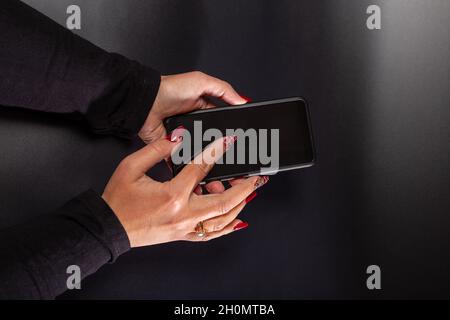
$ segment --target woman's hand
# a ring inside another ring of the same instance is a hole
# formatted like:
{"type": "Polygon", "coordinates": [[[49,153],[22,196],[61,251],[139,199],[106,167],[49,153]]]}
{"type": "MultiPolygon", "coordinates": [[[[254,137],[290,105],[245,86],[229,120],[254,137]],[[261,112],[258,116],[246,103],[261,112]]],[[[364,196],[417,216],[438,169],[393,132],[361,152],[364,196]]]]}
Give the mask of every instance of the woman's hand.
{"type": "Polygon", "coordinates": [[[139,136],[144,142],[149,143],[166,136],[166,132],[162,122],[164,118],[178,114],[185,113],[195,110],[215,107],[205,97],[210,96],[219,98],[229,104],[234,105],[244,104],[249,101],[242,97],[226,82],[197,71],[187,73],[174,75],[162,76],[159,90],[145,123],[139,133],[139,136]]]}
{"type": "Polygon", "coordinates": [[[150,168],[170,155],[173,150],[181,145],[182,133],[178,132],[177,136],[173,138],[174,142],[164,139],[157,140],[125,158],[120,164],[114,173],[104,191],[103,197],[115,213],[126,231],[132,247],[136,247],[180,240],[195,241],[202,241],[216,238],[247,226],[247,224],[236,218],[245,206],[247,197],[252,197],[255,189],[266,183],[269,178],[256,176],[236,181],[231,188],[220,193],[204,195],[193,193],[198,185],[211,169],[214,164],[234,142],[234,137],[226,137],[215,141],[211,144],[179,173],[174,179],[162,183],[153,180],[145,174],[150,168]],[[206,231],[206,235],[200,238],[196,232],[196,228],[199,222],[203,222],[203,226],[206,231]]]}

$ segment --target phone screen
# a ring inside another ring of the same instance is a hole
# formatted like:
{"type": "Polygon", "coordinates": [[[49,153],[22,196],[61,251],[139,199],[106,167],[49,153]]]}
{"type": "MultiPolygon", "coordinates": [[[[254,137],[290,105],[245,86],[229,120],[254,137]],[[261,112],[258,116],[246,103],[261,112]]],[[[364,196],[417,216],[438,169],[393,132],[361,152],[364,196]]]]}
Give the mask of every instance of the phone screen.
{"type": "Polygon", "coordinates": [[[224,180],[239,176],[246,176],[260,174],[269,174],[281,171],[305,167],[312,165],[314,160],[314,152],[308,110],[305,101],[299,97],[286,99],[246,104],[241,106],[231,106],[198,111],[187,114],[170,117],[165,120],[165,127],[169,133],[179,126],[183,126],[187,130],[188,138],[185,134],[180,151],[176,156],[172,155],[173,171],[175,175],[181,170],[188,161],[198,154],[210,143],[220,136],[235,135],[238,139],[222,158],[222,161],[216,164],[204,180],[206,182],[213,180],[224,180]],[[180,161],[182,157],[185,161],[180,161]]]}

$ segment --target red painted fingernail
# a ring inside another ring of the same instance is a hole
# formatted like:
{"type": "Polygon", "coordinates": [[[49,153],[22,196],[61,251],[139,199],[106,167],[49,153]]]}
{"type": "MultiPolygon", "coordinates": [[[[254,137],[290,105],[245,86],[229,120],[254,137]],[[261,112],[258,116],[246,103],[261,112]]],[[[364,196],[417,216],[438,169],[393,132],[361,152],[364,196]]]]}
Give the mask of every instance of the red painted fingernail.
{"type": "Polygon", "coordinates": [[[256,189],[262,186],[268,182],[269,181],[269,177],[267,176],[259,176],[256,182],[255,183],[254,188],[256,189]]]}
{"type": "Polygon", "coordinates": [[[236,141],[237,140],[237,136],[226,136],[225,138],[224,136],[223,143],[224,149],[225,151],[229,149],[236,141]]]}
{"type": "Polygon", "coordinates": [[[244,222],[240,222],[232,229],[235,231],[243,229],[248,227],[249,225],[248,223],[244,222]]]}
{"type": "Polygon", "coordinates": [[[245,202],[246,204],[253,200],[257,195],[257,194],[255,191],[251,193],[245,200],[245,202]]]}
{"type": "Polygon", "coordinates": [[[171,142],[178,142],[182,140],[185,129],[185,127],[181,125],[180,126],[173,130],[172,133],[171,133],[165,137],[165,139],[171,142]]]}
{"type": "Polygon", "coordinates": [[[245,101],[246,99],[246,103],[248,103],[252,101],[252,99],[244,95],[240,95],[245,101]]]}

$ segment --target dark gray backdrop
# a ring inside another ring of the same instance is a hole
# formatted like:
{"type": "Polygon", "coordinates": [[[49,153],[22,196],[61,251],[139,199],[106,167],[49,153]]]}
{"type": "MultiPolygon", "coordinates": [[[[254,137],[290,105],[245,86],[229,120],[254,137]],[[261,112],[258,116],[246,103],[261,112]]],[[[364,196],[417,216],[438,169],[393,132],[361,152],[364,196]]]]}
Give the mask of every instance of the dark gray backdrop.
{"type": "MultiPolygon", "coordinates": [[[[63,298],[367,298],[450,297],[450,202],[449,198],[450,112],[450,41],[448,36],[450,4],[447,0],[420,1],[416,0],[367,1],[330,0],[326,1],[196,0],[129,0],[26,0],[30,4],[64,25],[67,5],[78,4],[82,10],[82,29],[79,34],[106,49],[119,52],[169,74],[197,69],[228,80],[243,94],[258,100],[301,95],[309,99],[317,150],[317,164],[312,168],[276,175],[241,216],[250,223],[250,228],[219,240],[202,244],[174,243],[133,250],[82,282],[82,290],[69,292],[63,298]],[[382,30],[370,31],[365,26],[367,5],[380,4],[382,11],[382,30]],[[382,273],[382,290],[367,291],[365,269],[370,264],[380,265],[382,273]]],[[[90,186],[101,192],[119,160],[140,145],[139,141],[127,142],[108,137],[95,137],[71,120],[28,112],[1,110],[0,115],[0,226],[7,226],[50,211],[90,186]]],[[[168,173],[162,165],[152,172],[155,177],[166,178],[168,173]]]]}

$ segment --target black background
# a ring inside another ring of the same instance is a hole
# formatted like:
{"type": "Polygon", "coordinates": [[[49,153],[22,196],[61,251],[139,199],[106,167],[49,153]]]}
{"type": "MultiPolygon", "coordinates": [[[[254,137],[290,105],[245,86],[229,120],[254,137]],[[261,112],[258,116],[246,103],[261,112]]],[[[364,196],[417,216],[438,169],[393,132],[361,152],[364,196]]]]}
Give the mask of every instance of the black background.
{"type": "MultiPolygon", "coordinates": [[[[67,5],[78,4],[82,10],[82,30],[78,33],[104,48],[122,53],[169,74],[198,69],[229,81],[242,93],[256,101],[298,95],[306,97],[310,104],[318,159],[315,167],[276,175],[241,215],[251,225],[248,229],[209,243],[174,243],[133,250],[84,281],[80,291],[71,291],[61,297],[67,299],[96,298],[450,298],[450,169],[450,118],[449,97],[450,77],[449,2],[445,0],[422,1],[414,0],[371,1],[349,0],[310,1],[212,0],[195,1],[101,0],[92,1],[52,0],[27,0],[36,8],[64,25],[67,5]],[[382,10],[382,30],[371,31],[366,28],[366,9],[369,4],[379,4],[382,10]],[[382,290],[367,291],[365,269],[370,264],[380,265],[382,273],[382,290]]],[[[139,141],[128,142],[109,137],[95,137],[71,120],[28,112],[2,110],[0,114],[0,224],[7,226],[50,211],[90,186],[101,192],[119,160],[140,145],[139,141]]],[[[152,173],[161,180],[169,175],[161,165],[152,173]]]]}

